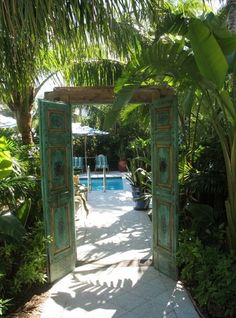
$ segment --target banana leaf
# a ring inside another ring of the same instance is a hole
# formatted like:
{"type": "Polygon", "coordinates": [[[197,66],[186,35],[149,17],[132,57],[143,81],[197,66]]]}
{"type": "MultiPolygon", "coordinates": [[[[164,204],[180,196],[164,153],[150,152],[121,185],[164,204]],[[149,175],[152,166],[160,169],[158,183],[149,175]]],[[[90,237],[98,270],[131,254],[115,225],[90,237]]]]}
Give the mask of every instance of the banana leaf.
{"type": "Polygon", "coordinates": [[[31,206],[31,199],[26,199],[20,206],[14,214],[24,227],[25,227],[29,214],[31,206]]]}
{"type": "Polygon", "coordinates": [[[22,240],[26,232],[24,227],[21,223],[18,219],[16,219],[18,218],[9,212],[0,216],[0,240],[2,240],[8,242],[20,243],[22,240]]]}
{"type": "Polygon", "coordinates": [[[188,36],[192,47],[194,52],[194,56],[200,72],[202,76],[209,80],[216,85],[217,88],[222,88],[228,69],[228,64],[219,44],[213,34],[205,24],[201,21],[197,19],[194,19],[190,21],[188,36]]]}

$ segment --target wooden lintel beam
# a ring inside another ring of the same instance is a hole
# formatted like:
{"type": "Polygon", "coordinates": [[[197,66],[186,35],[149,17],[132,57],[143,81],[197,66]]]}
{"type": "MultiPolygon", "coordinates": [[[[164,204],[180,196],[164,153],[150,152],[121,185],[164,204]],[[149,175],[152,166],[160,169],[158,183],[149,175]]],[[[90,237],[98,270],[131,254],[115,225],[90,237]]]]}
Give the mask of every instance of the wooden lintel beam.
{"type": "MultiPolygon", "coordinates": [[[[44,97],[45,99],[55,101],[61,101],[66,103],[77,104],[111,104],[115,101],[114,87],[55,87],[52,92],[45,92],[44,97]]],[[[153,101],[165,96],[174,96],[174,90],[170,88],[166,88],[150,87],[142,87],[136,90],[130,102],[131,103],[150,103],[153,101]]]]}

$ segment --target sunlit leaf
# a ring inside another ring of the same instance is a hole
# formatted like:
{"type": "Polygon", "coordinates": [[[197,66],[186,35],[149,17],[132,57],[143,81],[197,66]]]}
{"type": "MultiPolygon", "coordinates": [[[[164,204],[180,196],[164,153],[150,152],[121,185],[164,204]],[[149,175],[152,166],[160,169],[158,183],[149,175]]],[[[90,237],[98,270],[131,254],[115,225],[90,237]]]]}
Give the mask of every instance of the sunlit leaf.
{"type": "Polygon", "coordinates": [[[228,69],[228,65],[224,55],[219,45],[213,35],[207,27],[202,21],[193,18],[190,22],[188,37],[189,37],[193,50],[195,59],[201,74],[209,80],[213,82],[218,88],[222,88],[228,69]]]}

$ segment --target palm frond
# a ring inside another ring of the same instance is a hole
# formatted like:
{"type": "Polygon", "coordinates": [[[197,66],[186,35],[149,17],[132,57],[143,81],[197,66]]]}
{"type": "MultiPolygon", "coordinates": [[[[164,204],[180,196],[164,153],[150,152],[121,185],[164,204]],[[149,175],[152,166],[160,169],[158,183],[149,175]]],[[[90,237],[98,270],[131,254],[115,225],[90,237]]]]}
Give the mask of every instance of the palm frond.
{"type": "Polygon", "coordinates": [[[35,178],[31,176],[26,176],[22,177],[12,177],[4,178],[0,180],[0,192],[1,202],[0,202],[2,206],[6,206],[8,207],[10,211],[12,211],[16,209],[20,200],[24,199],[25,198],[30,197],[30,193],[32,192],[35,187],[35,178]]]}
{"type": "Polygon", "coordinates": [[[78,86],[114,86],[115,82],[121,75],[122,71],[124,68],[124,64],[114,60],[103,59],[101,60],[89,60],[81,61],[73,65],[66,71],[65,78],[68,84],[78,86]]]}

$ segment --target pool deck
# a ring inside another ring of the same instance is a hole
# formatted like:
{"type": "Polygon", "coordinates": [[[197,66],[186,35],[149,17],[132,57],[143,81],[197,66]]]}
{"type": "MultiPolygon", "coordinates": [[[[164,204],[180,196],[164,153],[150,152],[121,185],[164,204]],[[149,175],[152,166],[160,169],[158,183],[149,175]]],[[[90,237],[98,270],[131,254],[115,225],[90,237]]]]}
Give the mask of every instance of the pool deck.
{"type": "MultiPolygon", "coordinates": [[[[129,184],[124,179],[124,190],[100,192],[96,191],[88,193],[88,204],[90,212],[87,218],[82,212],[76,222],[77,256],[77,266],[72,273],[55,283],[50,290],[50,295],[41,308],[41,318],[144,318],[195,318],[199,317],[188,295],[180,281],[175,281],[155,270],[151,264],[152,258],[152,225],[147,213],[143,211],[135,211],[129,184]]],[[[125,175],[118,172],[108,174],[116,176],[125,175]]]]}

